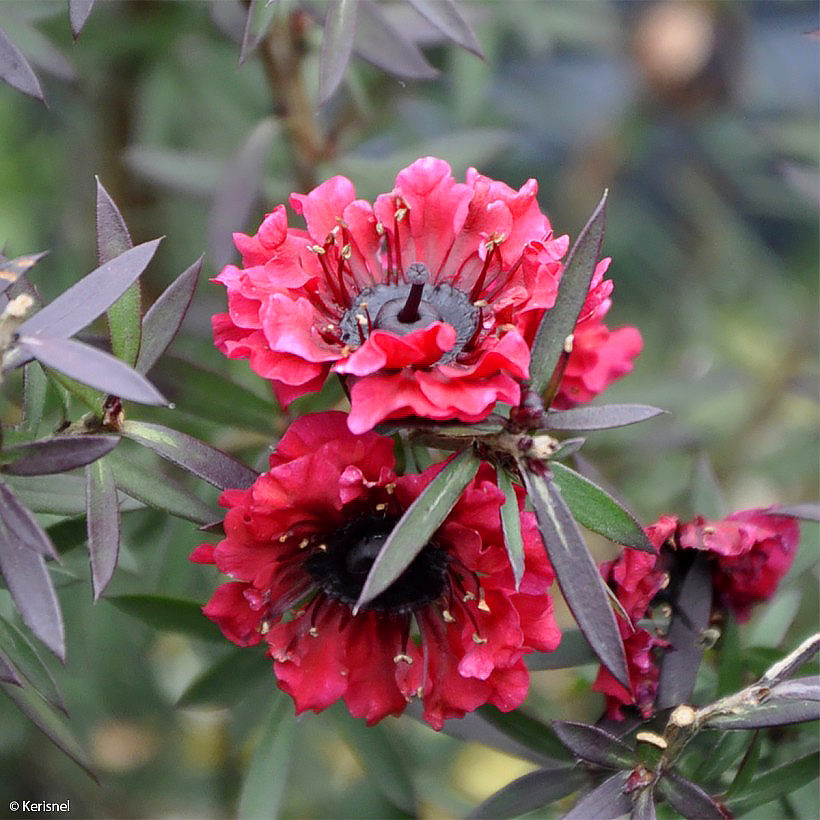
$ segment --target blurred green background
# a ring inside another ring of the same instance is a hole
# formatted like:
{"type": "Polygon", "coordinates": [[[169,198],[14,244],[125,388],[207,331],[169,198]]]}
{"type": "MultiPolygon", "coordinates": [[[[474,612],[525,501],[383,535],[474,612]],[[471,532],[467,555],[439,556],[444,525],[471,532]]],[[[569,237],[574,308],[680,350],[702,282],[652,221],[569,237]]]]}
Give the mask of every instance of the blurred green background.
{"type": "MultiPolygon", "coordinates": [[[[447,158],[458,177],[470,165],[515,187],[534,176],[556,232],[575,236],[605,187],[611,190],[606,248],[616,289],[609,325],[637,324],[646,344],[633,373],[608,391],[606,400],[657,404],[672,416],[590,438],[583,452],[647,524],[666,512],[693,514],[693,483],[707,454],[724,494],[725,511],[818,498],[818,40],[815,2],[624,2],[561,0],[461,3],[476,30],[485,60],[445,42],[404,3],[383,4],[441,73],[430,81],[401,80],[353,57],[344,84],[313,120],[322,148],[307,164],[276,116],[282,111],[256,55],[237,65],[244,9],[239,2],[98,2],[75,44],[63,2],[0,2],[0,25],[38,69],[49,107],[0,85],[0,246],[7,256],[52,249],[30,277],[48,300],[96,265],[94,222],[95,173],[119,205],[136,242],[167,236],[142,283],[146,306],[204,250],[208,277],[231,259],[230,231],[254,231],[261,215],[295,191],[338,172],[350,176],[363,198],[390,189],[395,172],[420,155],[447,158]],[[257,183],[253,200],[235,182],[243,174],[257,183]]],[[[92,606],[85,551],[68,553],[60,592],[68,636],[68,664],[53,671],[103,785],[97,786],[26,722],[6,699],[0,699],[0,816],[11,799],[70,800],[76,817],[231,817],[250,753],[271,709],[283,709],[272,680],[235,671],[231,707],[175,708],[175,701],[201,671],[230,652],[228,646],[150,630],[104,601],[92,606]]],[[[421,817],[459,816],[532,764],[430,731],[409,717],[387,721],[389,734],[350,740],[356,729],[332,713],[298,721],[281,806],[285,817],[405,817],[408,784],[383,777],[378,788],[361,767],[387,753],[377,745],[387,741],[409,765],[421,817]]],[[[152,375],[177,408],[127,412],[193,433],[259,467],[286,422],[245,362],[228,362],[211,346],[210,315],[224,309],[224,290],[203,280],[172,352],[152,375]]],[[[143,510],[124,517],[124,549],[111,592],[148,591],[206,601],[217,582],[211,571],[188,564],[187,554],[203,537],[188,523],[143,510]]],[[[742,631],[745,646],[788,649],[817,626],[817,527],[805,523],[802,551],[780,594],[742,631]]],[[[595,720],[601,700],[587,689],[595,668],[535,673],[532,701],[543,715],[595,720]]],[[[322,29],[306,18],[303,88],[314,106],[322,29]]],[[[787,809],[807,818],[817,806],[804,788],[787,809]]],[[[302,400],[295,412],[340,400],[331,386],[319,400],[302,400]]],[[[216,494],[200,484],[196,492],[211,502],[216,494]]],[[[283,766],[270,773],[272,791],[283,766]]]]}

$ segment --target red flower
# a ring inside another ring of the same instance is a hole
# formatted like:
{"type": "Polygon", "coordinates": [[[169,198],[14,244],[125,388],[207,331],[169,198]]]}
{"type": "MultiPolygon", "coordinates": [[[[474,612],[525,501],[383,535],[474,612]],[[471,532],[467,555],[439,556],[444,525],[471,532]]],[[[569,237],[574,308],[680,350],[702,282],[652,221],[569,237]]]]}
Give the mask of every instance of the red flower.
{"type": "Polygon", "coordinates": [[[442,526],[402,576],[354,617],[352,610],[374,558],[396,520],[444,465],[435,465],[420,475],[395,476],[392,439],[372,433],[353,435],[347,428],[345,414],[332,412],[304,416],[292,424],[271,458],[271,468],[249,489],[223,492],[225,538],[217,546],[203,545],[192,554],[194,562],[213,563],[234,580],[219,587],[203,611],[240,647],[266,642],[280,687],[294,698],[297,713],[323,710],[342,697],[351,714],[373,724],[388,715],[399,715],[413,696],[422,698],[425,719],[435,728],[488,702],[505,711],[518,707],[526,697],[529,677],[522,656],[533,650],[554,650],[560,639],[547,590],[553,578],[531,513],[522,513],[527,568],[517,592],[504,548],[499,509],[504,499],[489,465],[484,465],[442,526]]]}
{"type": "MultiPolygon", "coordinates": [[[[734,513],[718,521],[710,521],[701,516],[683,524],[676,516],[664,515],[646,530],[649,540],[662,552],[657,556],[626,548],[616,561],[603,564],[600,570],[634,624],[647,615],[657,595],[669,583],[669,574],[663,569],[675,550],[698,549],[711,553],[713,587],[718,605],[731,610],[740,621],[748,619],[752,605],[769,600],[791,565],[799,539],[799,525],[795,519],[760,509],[752,509],[734,513]]],[[[616,719],[622,719],[621,706],[635,704],[646,718],[651,716],[659,679],[658,650],[669,646],[663,638],[617,618],[626,652],[632,692],[620,685],[602,666],[592,688],[607,695],[607,714],[616,719]]]]}
{"type": "MultiPolygon", "coordinates": [[[[291,207],[305,218],[306,230],[289,228],[284,205],[267,216],[255,236],[233,235],[242,257],[242,268],[229,264],[216,279],[227,287],[229,313],[213,316],[216,347],[232,358],[249,358],[253,370],[269,380],[282,403],[320,388],[331,370],[346,379],[351,402],[350,430],[363,433],[385,419],[415,415],[430,419],[476,421],[486,417],[497,401],[519,404],[520,381],[529,377],[530,347],[543,312],[553,306],[569,239],[553,237],[551,225],[536,203],[537,183],[531,179],[518,191],[469,169],[465,183],[456,183],[446,162],[427,156],[398,173],[394,189],[371,203],[357,199],[350,180],[336,176],[306,195],[292,194],[291,207]]],[[[593,397],[615,379],[629,371],[642,343],[634,327],[611,333],[601,321],[609,307],[612,282],[602,279],[609,260],[600,262],[579,325],[558,405],[564,406],[593,397]]]]}

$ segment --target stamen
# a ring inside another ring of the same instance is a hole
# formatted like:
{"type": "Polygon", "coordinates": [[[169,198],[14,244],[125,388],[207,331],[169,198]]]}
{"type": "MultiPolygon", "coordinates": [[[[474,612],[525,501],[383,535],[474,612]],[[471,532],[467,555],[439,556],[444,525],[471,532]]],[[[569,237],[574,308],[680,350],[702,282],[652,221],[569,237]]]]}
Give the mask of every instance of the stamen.
{"type": "Polygon", "coordinates": [[[344,306],[349,307],[350,305],[350,298],[344,283],[344,270],[345,256],[340,252],[337,268],[337,275],[340,292],[344,301],[344,306]]]}
{"type": "Polygon", "coordinates": [[[453,623],[457,620],[448,609],[443,609],[442,614],[443,620],[447,623],[453,623]]]}
{"type": "Polygon", "coordinates": [[[486,644],[489,639],[480,637],[477,633],[473,633],[472,639],[475,643],[479,645],[486,644]]]}
{"type": "Polygon", "coordinates": [[[394,230],[395,252],[396,274],[396,284],[399,280],[398,277],[403,269],[401,255],[398,223],[407,211],[400,208],[398,208],[394,214],[394,230]]]}
{"type": "Polygon", "coordinates": [[[310,636],[315,638],[318,637],[319,633],[317,628],[313,626],[311,626],[308,631],[308,633],[310,636]]]}
{"type": "Polygon", "coordinates": [[[493,257],[497,252],[497,244],[488,242],[487,245],[487,252],[482,269],[470,293],[470,300],[474,302],[480,295],[484,287],[487,273],[493,257]]]}
{"type": "Polygon", "coordinates": [[[413,662],[413,658],[406,654],[400,653],[393,657],[393,662],[396,664],[403,662],[411,666],[413,662]]]}

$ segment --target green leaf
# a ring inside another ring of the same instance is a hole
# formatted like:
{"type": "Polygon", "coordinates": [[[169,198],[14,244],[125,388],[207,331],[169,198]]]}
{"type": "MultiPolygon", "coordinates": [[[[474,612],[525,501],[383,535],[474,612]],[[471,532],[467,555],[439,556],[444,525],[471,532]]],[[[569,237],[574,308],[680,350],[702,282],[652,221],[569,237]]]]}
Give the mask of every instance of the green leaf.
{"type": "Polygon", "coordinates": [[[629,678],[623,644],[605,586],[598,569],[558,488],[551,478],[533,470],[526,462],[519,465],[529,498],[535,512],[543,542],[565,600],[577,623],[600,660],[619,682],[628,687],[629,678]]]}
{"type": "MultiPolygon", "coordinates": [[[[47,476],[4,476],[5,482],[11,486],[20,501],[32,512],[71,516],[85,515],[86,510],[85,481],[83,477],[76,475],[61,475],[47,476]]],[[[142,508],[142,504],[120,493],[120,507],[122,511],[131,511],[142,508]]]]}
{"type": "Polygon", "coordinates": [[[741,655],[740,638],[737,621],[730,612],[726,612],[724,621],[720,646],[717,696],[721,697],[739,690],[743,683],[743,663],[741,655]]]}
{"type": "Polygon", "coordinates": [[[805,756],[757,775],[744,793],[728,801],[729,809],[736,815],[741,815],[752,809],[756,809],[792,792],[816,779],[820,770],[820,755],[815,751],[805,756]]]}
{"type": "Polygon", "coordinates": [[[225,707],[233,706],[249,693],[256,684],[266,680],[273,681],[271,662],[266,656],[252,648],[235,649],[207,669],[192,682],[178,700],[177,705],[182,708],[210,705],[225,707]]]}
{"type": "Polygon", "coordinates": [[[601,249],[604,235],[607,192],[605,191],[589,220],[581,232],[568,257],[553,308],[545,312],[536,334],[531,353],[531,385],[534,392],[541,394],[546,388],[562,353],[565,349],[568,337],[573,333],[580,312],[584,304],[601,249]]]}
{"type": "Polygon", "coordinates": [[[114,474],[107,459],[103,458],[86,467],[86,509],[89,555],[92,579],[93,597],[96,602],[113,576],[117,563],[120,545],[120,516],[114,474]]]}
{"type": "Polygon", "coordinates": [[[278,817],[283,799],[292,755],[295,722],[292,713],[291,701],[282,694],[277,694],[270,711],[264,722],[241,788],[237,816],[239,820],[261,820],[278,817]]]}
{"type": "Polygon", "coordinates": [[[520,512],[514,486],[508,474],[503,469],[497,468],[497,474],[498,486],[505,495],[505,501],[501,508],[500,512],[505,545],[514,577],[516,591],[524,574],[524,549],[521,528],[520,512]]]}
{"type": "Polygon", "coordinates": [[[562,496],[576,520],[588,529],[625,546],[653,553],[657,552],[637,520],[610,495],[604,490],[585,477],[559,462],[551,461],[550,466],[555,483],[560,487],[562,496]]]}
{"type": "Polygon", "coordinates": [[[223,642],[224,638],[216,625],[203,614],[201,604],[195,601],[158,595],[137,594],[108,596],[104,599],[122,611],[138,619],[155,629],[180,633],[195,638],[223,642]]]}
{"type": "MultiPolygon", "coordinates": [[[[109,307],[107,314],[113,354],[133,367],[136,362],[140,344],[141,328],[141,305],[139,284],[135,282],[109,307]]],[[[122,214],[97,177],[96,214],[97,243],[99,264],[103,265],[132,248],[133,244],[122,214]]]]}
{"type": "Polygon", "coordinates": [[[41,424],[47,396],[48,380],[42,366],[35,360],[26,366],[24,372],[24,417],[26,429],[36,436],[41,424]]]}
{"type": "Polygon", "coordinates": [[[524,658],[529,671],[537,671],[566,668],[592,663],[597,663],[597,657],[582,632],[577,629],[566,629],[562,631],[561,642],[556,650],[549,652],[534,652],[524,658]]]}
{"type": "Polygon", "coordinates": [[[760,731],[756,731],[743,758],[734,778],[730,786],[726,791],[725,796],[728,799],[743,792],[753,780],[760,760],[763,740],[763,736],[760,731]]]}
{"type": "Polygon", "coordinates": [[[211,523],[219,516],[215,511],[179,483],[163,475],[157,469],[149,469],[129,459],[116,450],[108,456],[117,487],[129,495],[147,505],[201,525],[211,523]]]}
{"type": "Polygon", "coordinates": [[[734,732],[728,731],[719,734],[716,740],[711,740],[715,736],[709,732],[710,741],[708,746],[709,752],[703,756],[694,774],[693,779],[698,782],[718,782],[722,774],[735,765],[742,754],[748,738],[741,732],[734,732]]]}
{"type": "Polygon", "coordinates": [[[693,514],[700,515],[713,520],[717,520],[723,517],[726,512],[725,503],[722,492],[714,472],[710,459],[706,453],[700,453],[696,461],[691,484],[692,510],[693,514]]]}
{"type": "Polygon", "coordinates": [[[433,536],[458,501],[462,493],[477,472],[480,462],[469,447],[464,450],[445,466],[416,499],[404,513],[384,543],[370,570],[354,610],[354,614],[363,606],[389,587],[404,571],[433,536]]]}
{"type": "Polygon", "coordinates": [[[369,727],[360,720],[352,718],[343,708],[337,708],[332,712],[340,733],[358,759],[369,779],[385,796],[389,801],[412,817],[417,816],[418,811],[416,794],[406,763],[402,758],[399,748],[383,724],[369,727]]]}
{"type": "Polygon", "coordinates": [[[546,758],[564,760],[572,759],[572,755],[550,725],[535,718],[520,709],[504,713],[500,712],[496,707],[489,705],[483,705],[478,708],[477,713],[495,728],[511,739],[546,758]]]}

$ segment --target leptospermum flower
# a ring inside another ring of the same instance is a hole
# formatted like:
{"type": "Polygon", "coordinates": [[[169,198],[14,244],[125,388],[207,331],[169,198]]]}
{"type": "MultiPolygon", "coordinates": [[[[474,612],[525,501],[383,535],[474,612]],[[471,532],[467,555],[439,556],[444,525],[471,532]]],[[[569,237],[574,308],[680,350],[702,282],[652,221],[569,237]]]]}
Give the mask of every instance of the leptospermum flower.
{"type": "Polygon", "coordinates": [[[795,519],[766,509],[751,509],[734,513],[718,521],[710,521],[699,515],[690,522],[681,522],[677,516],[665,515],[646,530],[648,538],[660,552],[657,556],[627,548],[615,561],[602,564],[601,572],[633,623],[618,619],[626,651],[632,691],[625,689],[602,666],[592,688],[607,695],[607,715],[620,720],[622,706],[634,704],[645,717],[651,717],[659,680],[658,657],[668,645],[663,636],[633,624],[651,614],[652,607],[659,602],[659,593],[669,584],[670,576],[666,568],[682,550],[701,550],[710,554],[713,586],[718,607],[730,611],[741,621],[747,620],[754,605],[770,599],[792,563],[799,540],[799,524],[795,519]]]}
{"type": "Polygon", "coordinates": [[[247,490],[226,490],[219,499],[226,510],[223,541],[195,549],[192,561],[214,564],[233,580],[220,586],[203,611],[239,647],[266,643],[280,687],[294,699],[297,713],[323,710],[342,697],[351,714],[372,724],[389,715],[399,715],[413,697],[422,698],[424,718],[435,728],[488,702],[507,712],[519,706],[527,695],[529,678],[523,659],[530,650],[554,650],[560,639],[547,589],[554,579],[530,513],[521,512],[526,568],[517,592],[503,542],[499,507],[505,501],[490,467],[484,464],[443,524],[402,575],[354,616],[353,610],[373,561],[398,518],[442,468],[441,463],[418,475],[395,476],[392,439],[372,433],[352,435],[341,412],[306,415],[293,423],[270,458],[270,468],[247,490]]]}
{"type": "MultiPolygon", "coordinates": [[[[537,184],[532,178],[517,191],[470,168],[464,183],[456,182],[446,161],[426,156],[398,173],[393,191],[378,196],[373,204],[356,198],[352,181],[337,175],[309,193],[291,195],[292,210],[304,217],[306,229],[290,228],[284,205],[273,209],[255,235],[233,234],[243,267],[229,265],[215,278],[228,288],[228,313],[213,318],[215,345],[230,358],[249,358],[253,371],[270,380],[282,404],[321,387],[331,370],[344,379],[351,400],[350,430],[363,433],[383,420],[409,416],[471,422],[486,418],[497,401],[519,405],[521,381],[529,377],[530,349],[541,317],[554,304],[569,238],[556,236],[536,200],[537,184]]],[[[555,405],[562,407],[591,398],[629,370],[642,345],[640,333],[631,327],[611,332],[602,320],[610,305],[611,281],[603,279],[610,260],[599,262],[575,333],[574,346],[555,405]]]]}

